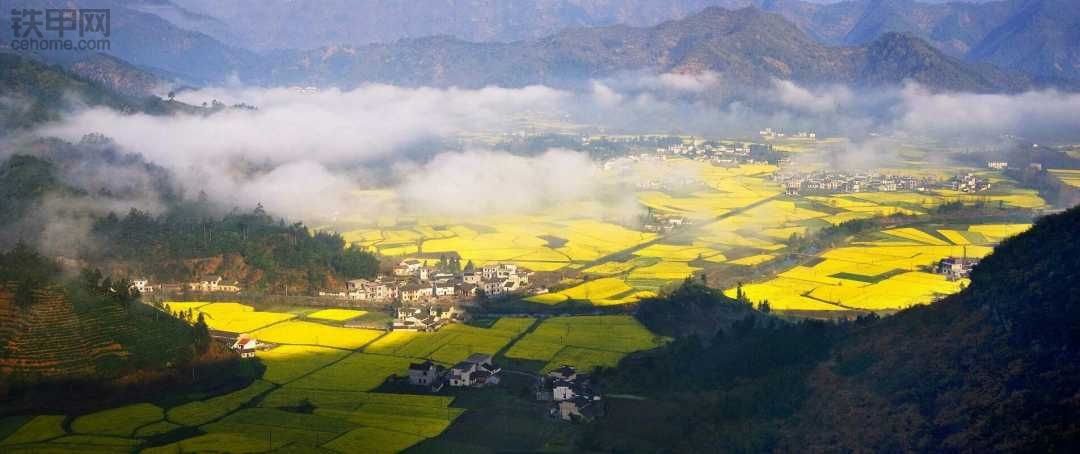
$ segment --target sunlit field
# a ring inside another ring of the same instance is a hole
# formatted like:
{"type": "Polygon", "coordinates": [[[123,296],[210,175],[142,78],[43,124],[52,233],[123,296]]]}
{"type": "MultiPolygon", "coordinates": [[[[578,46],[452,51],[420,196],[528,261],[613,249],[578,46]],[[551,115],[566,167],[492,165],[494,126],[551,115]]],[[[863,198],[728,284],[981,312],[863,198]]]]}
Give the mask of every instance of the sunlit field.
{"type": "MultiPolygon", "coordinates": [[[[527,302],[553,307],[573,300],[603,307],[631,303],[696,274],[721,267],[753,267],[784,262],[788,239],[848,221],[893,215],[923,216],[950,202],[1037,209],[1047,205],[1033,190],[1021,189],[998,172],[958,167],[934,167],[914,158],[905,166],[880,171],[945,179],[955,174],[973,172],[993,183],[993,190],[972,194],[940,189],[923,192],[869,192],[821,195],[785,196],[781,187],[768,178],[778,167],[762,164],[724,167],[705,162],[682,159],[643,162],[606,173],[612,180],[629,175],[647,175],[648,186],[638,188],[635,198],[647,215],[678,216],[693,224],[676,238],[661,232],[648,232],[623,220],[594,215],[597,210],[580,205],[555,207],[540,213],[462,220],[437,220],[409,219],[406,225],[388,224],[346,232],[347,240],[389,256],[408,257],[421,256],[433,260],[443,254],[456,254],[478,266],[490,263],[513,263],[538,272],[578,271],[588,276],[584,283],[556,288],[545,294],[521,297],[527,302]]],[[[1018,232],[1015,228],[995,233],[992,227],[978,227],[960,232],[948,227],[926,233],[909,227],[885,230],[878,240],[861,246],[915,246],[990,245],[1018,232]]],[[[773,309],[844,310],[835,303],[839,299],[849,300],[848,295],[817,299],[806,285],[773,283],[750,288],[763,299],[768,296],[773,309]]],[[[892,308],[928,301],[934,295],[956,291],[955,284],[911,286],[909,298],[893,294],[876,304],[855,303],[861,308],[892,308]]],[[[786,144],[804,152],[812,149],[812,142],[786,144]]],[[[948,256],[931,252],[922,261],[948,256]]]]}
{"type": "MultiPolygon", "coordinates": [[[[771,309],[785,310],[832,311],[854,309],[877,310],[895,310],[931,302],[936,298],[957,292],[967,284],[967,280],[948,281],[945,276],[928,272],[936,263],[946,257],[982,257],[990,253],[994,244],[1007,237],[1030,228],[1028,224],[987,224],[970,226],[966,229],[921,229],[911,228],[888,229],[874,234],[862,241],[853,241],[851,245],[826,251],[819,256],[820,260],[811,266],[796,266],[780,273],[774,278],[763,282],[744,285],[742,289],[747,298],[756,305],[767,300],[771,309]]],[[[735,297],[738,289],[732,288],[725,291],[730,296],[735,297]]]]}
{"type": "MultiPolygon", "coordinates": [[[[145,450],[151,452],[219,451],[244,452],[284,448],[299,450],[363,451],[376,442],[388,452],[398,452],[441,433],[466,410],[452,407],[454,397],[442,395],[376,393],[390,376],[404,376],[410,363],[428,359],[449,367],[474,353],[516,352],[519,358],[543,362],[545,369],[571,363],[587,371],[596,366],[613,366],[629,352],[653,348],[664,342],[629,316],[579,316],[548,319],[531,331],[538,320],[529,317],[500,318],[487,327],[453,324],[433,333],[393,332],[346,328],[287,318],[251,333],[262,342],[276,344],[272,349],[259,351],[256,358],[267,367],[261,379],[240,390],[170,406],[138,403],[72,418],[67,429],[61,416],[38,416],[27,421],[0,442],[0,448],[41,452],[91,447],[93,452],[130,452],[156,436],[182,430],[198,429],[176,441],[145,450]],[[314,412],[295,411],[310,404],[314,412]]],[[[198,303],[170,302],[172,310],[209,308],[208,314],[229,314],[232,326],[253,326],[282,313],[257,311],[235,303],[198,303]]]]}
{"type": "Polygon", "coordinates": [[[545,320],[538,327],[512,346],[506,353],[506,357],[547,362],[545,370],[553,369],[565,364],[571,364],[582,370],[589,370],[597,366],[613,366],[626,354],[634,351],[651,349],[661,345],[666,340],[651,333],[632,317],[626,316],[585,316],[581,317],[559,317],[545,320]]]}
{"type": "MultiPolygon", "coordinates": [[[[642,207],[637,216],[678,216],[689,224],[672,233],[646,230],[628,219],[598,215],[586,204],[554,208],[542,213],[463,220],[379,220],[379,224],[346,232],[348,241],[393,258],[417,257],[434,262],[442,255],[457,254],[464,264],[514,263],[533,271],[558,275],[548,293],[518,296],[522,301],[555,310],[569,302],[610,309],[653,297],[688,277],[711,271],[768,269],[769,273],[743,283],[742,292],[755,306],[767,301],[772,310],[839,314],[851,310],[892,311],[930,302],[960,290],[969,283],[933,273],[932,267],[944,257],[984,257],[1000,242],[1029,228],[1030,224],[986,223],[885,227],[846,238],[842,245],[805,256],[789,252],[789,240],[850,220],[897,214],[920,218],[953,201],[1025,208],[1043,207],[1046,203],[1032,192],[1013,188],[998,174],[985,175],[1005,188],[974,195],[944,191],[788,196],[768,178],[775,166],[747,165],[730,168],[678,159],[652,163],[660,180],[680,183],[638,189],[632,196],[642,207]]],[[[368,311],[340,308],[286,312],[263,311],[235,302],[166,302],[165,310],[204,319],[212,330],[251,335],[274,348],[256,354],[266,368],[261,378],[246,388],[170,406],[143,402],[80,416],[65,423],[64,417],[44,415],[30,419],[0,442],[4,446],[43,451],[92,447],[95,452],[131,452],[158,436],[196,428],[198,432],[145,452],[308,450],[351,452],[378,445],[387,452],[399,452],[444,432],[465,410],[453,407],[453,396],[379,393],[389,377],[406,375],[410,363],[429,360],[448,367],[477,352],[547,371],[568,363],[582,370],[614,366],[629,353],[655,348],[667,342],[627,315],[571,316],[545,318],[504,317],[487,326],[451,324],[434,333],[347,328],[345,322],[368,315],[368,311]],[[294,411],[307,405],[315,406],[312,413],[294,411]]],[[[733,287],[724,292],[734,298],[738,290],[733,287]]]]}

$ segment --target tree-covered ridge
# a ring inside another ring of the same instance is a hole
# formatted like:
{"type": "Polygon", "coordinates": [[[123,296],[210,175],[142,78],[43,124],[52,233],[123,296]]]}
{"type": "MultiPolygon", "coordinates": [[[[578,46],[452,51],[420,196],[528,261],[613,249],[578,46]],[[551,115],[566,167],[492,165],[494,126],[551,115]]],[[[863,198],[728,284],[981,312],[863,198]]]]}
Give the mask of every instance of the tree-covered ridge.
{"type": "Polygon", "coordinates": [[[10,53],[0,53],[0,95],[7,99],[0,107],[0,130],[8,131],[59,119],[61,112],[79,105],[102,106],[124,112],[144,111],[154,113],[165,113],[168,109],[162,100],[153,97],[141,99],[119,95],[99,83],[74,74],[58,66],[45,64],[29,57],[10,53]]]}
{"type": "Polygon", "coordinates": [[[101,259],[120,261],[134,269],[161,279],[182,279],[198,277],[199,267],[184,262],[195,259],[221,257],[220,264],[204,271],[221,274],[249,285],[266,288],[277,282],[288,283],[298,292],[321,285],[327,280],[374,276],[379,268],[375,256],[354,246],[346,247],[344,239],[338,233],[313,231],[300,222],[290,224],[270,216],[260,206],[248,213],[236,211],[220,217],[198,214],[206,212],[205,201],[182,205],[166,214],[156,216],[134,209],[122,217],[112,213],[96,222],[93,229],[95,236],[110,246],[101,252],[101,259]],[[240,259],[231,262],[227,255],[240,259]]]}
{"type": "Polygon", "coordinates": [[[30,147],[34,155],[16,154],[0,165],[0,208],[10,215],[0,219],[0,240],[9,247],[21,241],[35,246],[43,241],[42,232],[52,223],[74,220],[89,226],[86,241],[54,253],[110,270],[112,274],[178,283],[211,275],[222,275],[225,279],[239,281],[243,287],[280,291],[287,285],[292,293],[301,294],[351,278],[375,276],[378,263],[374,255],[355,247],[347,247],[343,238],[335,233],[313,231],[301,223],[290,223],[271,216],[260,206],[250,211],[226,210],[202,197],[186,201],[168,171],[144,161],[140,156],[120,153],[109,147],[108,141],[99,137],[72,144],[54,140],[35,141],[30,147]],[[151,197],[165,209],[155,215],[132,207],[127,213],[102,212],[101,206],[111,207],[151,197]],[[41,208],[48,200],[63,199],[64,212],[42,214],[41,208]],[[106,177],[119,173],[134,176],[128,182],[106,177]]]}
{"type": "MultiPolygon", "coordinates": [[[[813,321],[787,322],[745,308],[739,321],[718,328],[716,336],[702,337],[699,330],[679,338],[663,349],[626,358],[617,369],[601,371],[600,380],[609,392],[649,396],[648,402],[608,402],[621,408],[608,414],[626,415],[599,421],[581,441],[587,449],[670,450],[674,452],[713,451],[718,445],[729,451],[833,452],[838,451],[1070,451],[1080,444],[1080,404],[1074,396],[1080,385],[1080,288],[1080,230],[1080,207],[1040,219],[1030,231],[1004,242],[974,270],[970,288],[933,305],[916,307],[885,318],[869,317],[837,324],[813,321]]],[[[711,313],[739,313],[740,302],[691,286],[666,297],[670,313],[712,306],[711,313]]],[[[655,308],[646,317],[658,317],[655,308]]]]}

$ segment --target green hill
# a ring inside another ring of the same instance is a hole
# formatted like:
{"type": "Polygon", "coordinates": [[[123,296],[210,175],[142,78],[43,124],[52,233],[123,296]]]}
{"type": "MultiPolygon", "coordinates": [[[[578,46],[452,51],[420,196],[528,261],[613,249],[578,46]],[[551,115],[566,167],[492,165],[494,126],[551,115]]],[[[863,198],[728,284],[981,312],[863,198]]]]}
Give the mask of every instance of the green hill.
{"type": "MultiPolygon", "coordinates": [[[[582,448],[644,451],[703,452],[721,446],[728,451],[831,452],[930,452],[1071,451],[1080,445],[1080,348],[1080,207],[1040,219],[1031,230],[1004,242],[973,271],[971,287],[938,303],[906,310],[886,318],[871,317],[840,324],[814,322],[784,323],[759,312],[721,329],[715,337],[683,336],[664,349],[627,358],[618,368],[601,372],[601,381],[609,392],[645,395],[647,400],[609,400],[607,417],[590,427],[580,441],[582,448]]],[[[738,304],[717,294],[712,305],[738,304]]],[[[678,307],[682,304],[677,295],[668,302],[678,307]]]]}
{"type": "Polygon", "coordinates": [[[104,65],[96,64],[91,68],[92,59],[88,59],[79,68],[93,79],[76,74],[57,65],[51,65],[29,56],[0,52],[0,95],[6,98],[4,103],[0,103],[0,137],[9,131],[59,119],[62,112],[84,106],[102,106],[125,112],[144,112],[152,114],[166,114],[178,111],[194,111],[198,109],[173,101],[167,101],[151,96],[144,97],[120,94],[100,82],[110,78],[121,77],[117,64],[110,70],[104,65]]]}

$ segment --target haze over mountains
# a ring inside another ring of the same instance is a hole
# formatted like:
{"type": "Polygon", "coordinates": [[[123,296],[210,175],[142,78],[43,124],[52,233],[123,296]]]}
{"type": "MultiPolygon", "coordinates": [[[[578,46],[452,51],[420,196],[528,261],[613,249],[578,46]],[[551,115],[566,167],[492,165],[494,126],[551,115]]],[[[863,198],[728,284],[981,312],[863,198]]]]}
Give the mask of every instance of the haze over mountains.
{"type": "MultiPolygon", "coordinates": [[[[112,54],[163,79],[194,85],[215,85],[229,80],[262,85],[298,84],[349,88],[369,81],[418,86],[520,86],[532,84],[571,84],[630,71],[693,73],[716,71],[724,81],[762,86],[774,77],[809,84],[830,82],[864,86],[897,84],[909,79],[935,89],[987,92],[1017,91],[1042,86],[1074,87],[1080,74],[1080,9],[1069,0],[1011,0],[998,2],[933,4],[902,0],[857,0],[826,4],[789,0],[682,0],[674,2],[650,2],[564,0],[531,3],[532,9],[515,8],[509,1],[476,2],[460,8],[448,1],[405,5],[372,0],[359,5],[341,2],[211,2],[199,0],[140,0],[132,2],[85,0],[75,4],[111,8],[113,17],[112,54]]],[[[72,2],[51,0],[44,2],[15,2],[17,6],[65,5],[72,2]]],[[[72,56],[53,52],[45,58],[72,66],[72,56]]]]}

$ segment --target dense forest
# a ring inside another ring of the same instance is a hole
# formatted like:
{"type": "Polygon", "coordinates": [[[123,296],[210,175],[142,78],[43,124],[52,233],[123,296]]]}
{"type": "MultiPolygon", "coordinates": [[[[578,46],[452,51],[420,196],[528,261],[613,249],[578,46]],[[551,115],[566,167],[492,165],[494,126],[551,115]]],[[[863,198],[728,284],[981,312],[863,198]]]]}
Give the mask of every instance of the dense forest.
{"type": "Polygon", "coordinates": [[[888,318],[869,316],[845,322],[784,321],[693,282],[664,298],[644,304],[638,315],[642,322],[677,338],[660,350],[630,356],[616,368],[599,371],[598,378],[606,392],[646,396],[647,400],[610,400],[608,416],[589,427],[581,441],[581,449],[673,452],[754,451],[816,452],[861,451],[911,452],[1073,451],[1080,446],[1080,405],[1075,394],[1080,385],[1080,297],[1075,284],[1080,281],[1080,208],[1040,219],[1031,231],[1005,241],[973,271],[971,287],[936,304],[908,309],[888,318]],[[699,319],[714,320],[715,334],[692,322],[699,319]]]}

